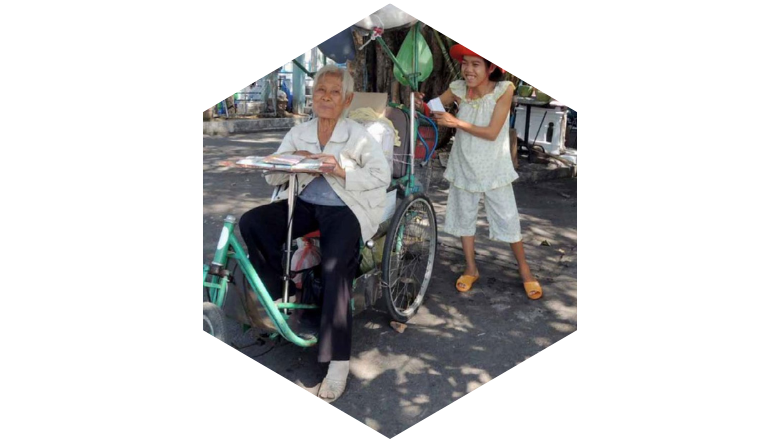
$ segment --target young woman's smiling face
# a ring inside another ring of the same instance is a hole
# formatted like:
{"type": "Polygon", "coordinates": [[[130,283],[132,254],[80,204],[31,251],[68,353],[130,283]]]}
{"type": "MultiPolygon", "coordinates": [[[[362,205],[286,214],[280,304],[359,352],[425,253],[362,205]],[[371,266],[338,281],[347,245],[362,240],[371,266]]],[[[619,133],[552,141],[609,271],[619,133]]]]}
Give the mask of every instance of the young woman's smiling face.
{"type": "Polygon", "coordinates": [[[488,70],[485,60],[477,56],[463,56],[463,59],[461,63],[461,73],[466,82],[468,87],[475,87],[487,80],[488,76],[495,68],[493,64],[488,70]]]}

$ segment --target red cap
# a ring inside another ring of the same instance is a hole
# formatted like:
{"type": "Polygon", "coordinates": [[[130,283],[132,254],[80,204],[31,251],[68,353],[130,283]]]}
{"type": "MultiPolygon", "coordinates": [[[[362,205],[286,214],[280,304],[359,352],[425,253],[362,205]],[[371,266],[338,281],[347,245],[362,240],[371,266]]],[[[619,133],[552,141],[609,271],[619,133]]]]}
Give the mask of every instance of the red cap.
{"type": "MultiPolygon", "coordinates": [[[[458,62],[462,62],[464,56],[474,56],[479,57],[485,59],[474,52],[459,44],[455,44],[450,50],[450,56],[458,62]]],[[[504,69],[496,65],[496,68],[500,70],[502,73],[506,73],[504,69]]]]}

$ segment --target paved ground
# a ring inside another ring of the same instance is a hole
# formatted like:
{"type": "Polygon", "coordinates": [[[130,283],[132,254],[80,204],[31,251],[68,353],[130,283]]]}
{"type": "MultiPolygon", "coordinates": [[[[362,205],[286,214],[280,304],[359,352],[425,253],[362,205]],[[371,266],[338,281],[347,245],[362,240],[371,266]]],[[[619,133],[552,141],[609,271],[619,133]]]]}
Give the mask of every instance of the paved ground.
{"type": "MultiPolygon", "coordinates": [[[[426,301],[403,334],[391,330],[386,315],[370,310],[355,317],[350,379],[346,393],[333,405],[389,437],[394,436],[576,330],[577,320],[577,244],[576,219],[577,179],[560,179],[531,185],[515,185],[515,191],[520,211],[527,257],[533,271],[544,287],[545,298],[534,302],[526,299],[509,245],[488,241],[484,210],[480,216],[477,241],[478,260],[481,277],[471,292],[463,294],[454,289],[454,282],[464,266],[458,239],[440,232],[438,255],[426,301]]],[[[271,132],[227,137],[204,136],[204,263],[213,255],[223,217],[230,212],[237,216],[251,208],[268,202],[271,190],[257,172],[219,166],[219,162],[251,155],[265,155],[276,149],[284,132],[271,132]]],[[[316,349],[300,349],[289,343],[260,342],[240,349],[244,353],[314,394],[325,370],[316,363],[316,349]]],[[[441,180],[440,166],[435,174],[429,195],[435,206],[440,227],[443,223],[448,184],[441,180]]]]}

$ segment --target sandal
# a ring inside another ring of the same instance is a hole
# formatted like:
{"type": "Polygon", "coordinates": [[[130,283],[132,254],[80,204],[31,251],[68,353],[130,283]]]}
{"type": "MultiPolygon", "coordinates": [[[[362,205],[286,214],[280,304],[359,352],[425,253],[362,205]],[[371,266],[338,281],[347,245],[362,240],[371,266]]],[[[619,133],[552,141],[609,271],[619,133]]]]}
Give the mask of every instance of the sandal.
{"type": "Polygon", "coordinates": [[[474,282],[476,282],[479,278],[479,276],[473,276],[464,274],[457,279],[456,285],[456,289],[461,292],[466,292],[470,291],[472,287],[474,282]]]}
{"type": "Polygon", "coordinates": [[[323,400],[329,403],[333,402],[341,396],[344,392],[346,388],[346,380],[342,381],[334,380],[325,378],[321,384],[318,393],[318,397],[323,400]]]}
{"type": "Polygon", "coordinates": [[[529,299],[536,300],[542,297],[542,288],[538,281],[531,281],[527,282],[524,282],[524,288],[529,299]]]}

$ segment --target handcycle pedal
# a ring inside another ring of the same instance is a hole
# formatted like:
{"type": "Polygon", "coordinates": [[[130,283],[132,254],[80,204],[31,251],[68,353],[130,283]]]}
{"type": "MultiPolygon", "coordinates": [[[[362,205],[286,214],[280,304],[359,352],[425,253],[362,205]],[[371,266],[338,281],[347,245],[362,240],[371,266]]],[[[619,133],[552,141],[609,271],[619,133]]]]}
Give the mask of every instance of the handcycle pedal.
{"type": "Polygon", "coordinates": [[[318,322],[319,313],[315,311],[299,311],[292,316],[288,321],[291,330],[300,338],[306,340],[310,340],[317,339],[319,335],[319,327],[318,322]]]}

